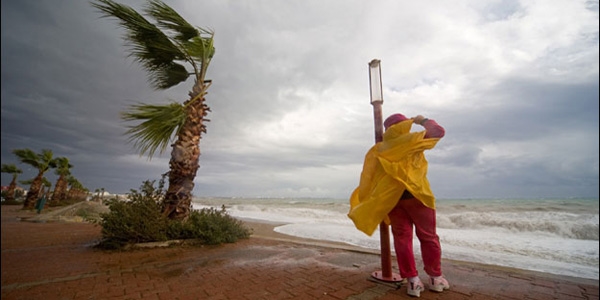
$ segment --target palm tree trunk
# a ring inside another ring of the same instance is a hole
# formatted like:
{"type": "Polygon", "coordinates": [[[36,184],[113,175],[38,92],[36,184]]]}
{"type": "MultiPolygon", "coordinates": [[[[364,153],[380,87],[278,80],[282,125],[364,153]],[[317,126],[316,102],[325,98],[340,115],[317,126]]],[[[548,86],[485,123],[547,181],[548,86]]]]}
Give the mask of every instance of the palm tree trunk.
{"type": "Polygon", "coordinates": [[[34,179],[31,184],[25,200],[24,202],[23,209],[34,209],[35,205],[35,204],[40,196],[40,192],[42,185],[42,183],[43,173],[39,173],[34,179]]]}
{"type": "Polygon", "coordinates": [[[67,195],[67,199],[71,199],[79,201],[83,201],[87,200],[88,196],[90,196],[91,195],[93,199],[93,194],[89,193],[86,192],[78,188],[71,187],[68,192],[67,195]]]}
{"type": "Polygon", "coordinates": [[[52,206],[58,205],[61,201],[65,200],[66,196],[67,188],[67,182],[64,175],[60,175],[56,183],[53,195],[52,194],[52,199],[49,204],[52,206]]]}
{"type": "MultiPolygon", "coordinates": [[[[165,195],[163,214],[170,219],[177,220],[186,220],[190,215],[192,196],[196,174],[199,167],[200,145],[201,134],[207,132],[204,123],[203,125],[204,118],[208,113],[209,109],[204,103],[205,99],[203,94],[201,98],[191,103],[187,107],[187,117],[185,122],[179,132],[177,140],[173,145],[170,162],[169,183],[168,189],[165,195]]],[[[204,91],[204,84],[197,81],[190,95],[192,99],[204,91]]],[[[189,104],[189,99],[185,104],[189,104]]]]}
{"type": "Polygon", "coordinates": [[[6,201],[9,202],[13,202],[15,199],[15,192],[17,184],[16,183],[16,176],[13,176],[13,178],[10,183],[7,190],[6,197],[6,201]]]}

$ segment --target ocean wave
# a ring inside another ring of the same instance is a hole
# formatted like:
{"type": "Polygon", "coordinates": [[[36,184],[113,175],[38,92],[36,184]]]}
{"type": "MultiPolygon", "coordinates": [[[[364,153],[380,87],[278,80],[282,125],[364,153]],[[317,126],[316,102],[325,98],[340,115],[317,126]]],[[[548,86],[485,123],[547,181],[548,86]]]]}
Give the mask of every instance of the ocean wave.
{"type": "Polygon", "coordinates": [[[497,228],[517,232],[533,232],[558,236],[564,238],[599,241],[599,226],[598,215],[578,215],[574,214],[553,212],[549,213],[545,212],[530,212],[521,213],[493,213],[469,212],[450,214],[437,214],[437,221],[438,227],[452,229],[474,229],[497,228]]]}

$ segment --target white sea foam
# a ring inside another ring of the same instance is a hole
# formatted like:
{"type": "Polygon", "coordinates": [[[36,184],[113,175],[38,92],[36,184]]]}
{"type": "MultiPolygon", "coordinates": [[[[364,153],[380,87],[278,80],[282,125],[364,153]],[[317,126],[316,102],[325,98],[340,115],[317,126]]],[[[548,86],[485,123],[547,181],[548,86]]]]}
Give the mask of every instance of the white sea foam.
{"type": "MultiPolygon", "coordinates": [[[[437,201],[437,222],[444,258],[491,264],[577,277],[599,279],[599,255],[598,238],[599,226],[598,199],[452,199],[437,201]]],[[[379,232],[368,236],[357,230],[347,215],[349,208],[347,200],[333,199],[280,199],[234,198],[201,198],[194,201],[194,209],[224,206],[229,214],[238,218],[280,224],[274,231],[294,236],[345,243],[369,249],[380,249],[379,232]]],[[[415,254],[420,255],[418,241],[415,237],[415,254]]]]}

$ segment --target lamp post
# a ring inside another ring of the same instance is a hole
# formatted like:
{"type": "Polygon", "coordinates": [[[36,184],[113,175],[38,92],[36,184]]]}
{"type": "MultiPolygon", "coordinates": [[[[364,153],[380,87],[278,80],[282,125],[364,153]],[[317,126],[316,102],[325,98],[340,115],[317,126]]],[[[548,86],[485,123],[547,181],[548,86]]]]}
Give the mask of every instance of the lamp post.
{"type": "Polygon", "coordinates": [[[373,107],[374,112],[375,130],[375,142],[381,142],[383,135],[383,128],[382,111],[383,97],[381,75],[381,61],[377,59],[373,59],[369,64],[370,93],[370,102],[373,107]]]}
{"type": "MultiPolygon", "coordinates": [[[[375,142],[377,143],[383,141],[383,127],[382,110],[383,98],[381,74],[381,61],[377,59],[373,59],[369,64],[370,94],[370,99],[374,114],[375,142]]],[[[391,250],[390,241],[389,226],[383,222],[379,226],[380,236],[381,260],[382,270],[373,272],[372,277],[378,280],[389,282],[398,282],[402,280],[401,276],[392,272],[391,250]]]]}

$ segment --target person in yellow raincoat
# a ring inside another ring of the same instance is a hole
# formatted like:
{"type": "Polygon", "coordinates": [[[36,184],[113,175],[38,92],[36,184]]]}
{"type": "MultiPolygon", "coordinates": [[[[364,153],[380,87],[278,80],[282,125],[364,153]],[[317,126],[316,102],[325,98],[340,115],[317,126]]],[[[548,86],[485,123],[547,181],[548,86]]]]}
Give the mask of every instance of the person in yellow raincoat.
{"type": "Polygon", "coordinates": [[[395,250],[401,277],[408,279],[407,294],[418,297],[425,288],[418,276],[413,251],[413,225],[420,243],[425,272],[429,275],[428,285],[430,290],[440,292],[449,288],[448,281],[443,277],[441,267],[441,248],[436,230],[435,198],[431,190],[427,176],[428,164],[424,154],[425,150],[432,149],[445,134],[445,129],[434,120],[425,118],[421,115],[409,119],[398,112],[390,116],[384,122],[385,131],[382,141],[374,145],[366,154],[359,184],[350,197],[350,211],[348,215],[358,229],[368,235],[372,235],[382,221],[391,224],[395,250]],[[424,131],[410,132],[414,122],[424,127],[424,131]]]}

